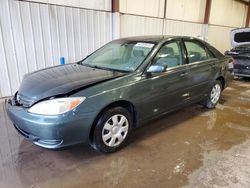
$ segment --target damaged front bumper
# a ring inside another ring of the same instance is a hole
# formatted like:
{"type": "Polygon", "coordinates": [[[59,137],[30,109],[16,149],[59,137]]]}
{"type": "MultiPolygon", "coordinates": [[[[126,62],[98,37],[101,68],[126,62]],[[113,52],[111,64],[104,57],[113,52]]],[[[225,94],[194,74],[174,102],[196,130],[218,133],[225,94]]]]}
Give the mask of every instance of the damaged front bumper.
{"type": "Polygon", "coordinates": [[[35,144],[45,148],[51,149],[55,149],[64,147],[80,143],[89,141],[90,130],[96,113],[91,113],[81,114],[70,112],[64,114],[53,116],[35,114],[28,112],[28,108],[16,105],[15,101],[12,100],[14,99],[10,99],[5,101],[6,109],[7,113],[14,126],[19,133],[27,139],[35,144]]]}

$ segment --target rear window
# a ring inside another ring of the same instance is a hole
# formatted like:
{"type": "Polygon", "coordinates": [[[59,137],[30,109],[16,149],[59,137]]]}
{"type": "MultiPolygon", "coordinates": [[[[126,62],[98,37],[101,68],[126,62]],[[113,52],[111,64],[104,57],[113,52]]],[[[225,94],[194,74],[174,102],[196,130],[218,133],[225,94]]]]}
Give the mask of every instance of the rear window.
{"type": "Polygon", "coordinates": [[[243,32],[239,33],[236,33],[234,37],[235,42],[239,43],[244,42],[250,42],[250,32],[243,32]]]}

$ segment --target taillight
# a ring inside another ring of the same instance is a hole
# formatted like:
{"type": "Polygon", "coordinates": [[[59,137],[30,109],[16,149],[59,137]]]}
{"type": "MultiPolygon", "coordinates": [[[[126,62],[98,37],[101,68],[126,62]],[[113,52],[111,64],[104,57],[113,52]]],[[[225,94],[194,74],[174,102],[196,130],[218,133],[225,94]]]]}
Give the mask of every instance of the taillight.
{"type": "Polygon", "coordinates": [[[233,69],[235,64],[235,60],[233,58],[229,60],[228,65],[228,69],[231,70],[233,69]]]}
{"type": "Polygon", "coordinates": [[[230,63],[236,64],[236,62],[232,57],[231,62],[229,60],[229,64],[230,63]]]}

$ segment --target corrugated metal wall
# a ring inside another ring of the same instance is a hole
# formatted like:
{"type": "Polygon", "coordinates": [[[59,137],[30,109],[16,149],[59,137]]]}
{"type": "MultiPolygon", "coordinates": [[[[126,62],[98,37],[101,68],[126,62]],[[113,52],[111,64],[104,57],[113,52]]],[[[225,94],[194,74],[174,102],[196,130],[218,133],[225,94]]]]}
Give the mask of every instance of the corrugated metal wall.
{"type": "Polygon", "coordinates": [[[167,0],[166,12],[166,16],[168,19],[172,19],[184,21],[188,21],[202,23],[204,16],[205,10],[206,0],[167,0]]]}
{"type": "Polygon", "coordinates": [[[164,15],[164,1],[166,0],[120,0],[120,12],[124,13],[125,14],[133,14],[145,16],[160,17],[161,19],[164,15]]]}
{"type": "Polygon", "coordinates": [[[199,23],[191,22],[184,21],[172,20],[165,19],[165,23],[164,32],[163,34],[168,35],[181,35],[188,36],[199,37],[203,37],[203,29],[204,25],[199,23]]]}
{"type": "Polygon", "coordinates": [[[24,74],[39,69],[59,64],[59,57],[64,56],[66,62],[73,62],[81,59],[99,47],[112,39],[112,13],[107,11],[102,11],[90,10],[60,6],[10,0],[1,0],[0,3],[0,96],[10,96],[16,91],[24,74]]]}
{"type": "Polygon", "coordinates": [[[81,8],[85,8],[99,10],[111,11],[111,0],[24,0],[26,1],[42,3],[52,4],[66,6],[81,8]]]}
{"type": "Polygon", "coordinates": [[[121,37],[133,36],[140,35],[155,35],[159,34],[172,35],[183,35],[192,36],[196,37],[204,35],[202,22],[205,9],[205,0],[168,0],[166,7],[166,16],[164,19],[164,0],[139,0],[135,2],[134,0],[121,0],[121,37]],[[192,9],[199,10],[190,12],[189,10],[192,9]],[[137,2],[138,6],[135,6],[137,2]]]}
{"type": "Polygon", "coordinates": [[[137,1],[131,0],[120,0],[120,13],[121,11],[120,20],[121,20],[120,25],[120,33],[121,37],[137,36],[142,35],[161,35],[163,31],[163,27],[164,7],[164,1],[166,0],[135,0],[137,1]]]}
{"type": "Polygon", "coordinates": [[[231,29],[244,26],[247,12],[247,6],[235,0],[212,0],[211,10],[209,24],[207,25],[202,24],[204,18],[205,4],[206,0],[167,0],[167,6],[164,5],[165,0],[120,0],[120,13],[111,14],[111,0],[33,0],[20,1],[12,0],[0,0],[0,96],[10,96],[16,91],[24,74],[39,69],[59,64],[59,59],[61,56],[65,57],[66,62],[73,62],[81,59],[105,43],[115,38],[140,35],[155,35],[159,34],[174,35],[184,35],[204,38],[222,52],[230,48],[230,40],[229,35],[231,29]]]}
{"type": "Polygon", "coordinates": [[[206,3],[206,0],[167,0],[166,11],[166,16],[164,19],[164,1],[160,0],[153,1],[149,0],[139,0],[136,4],[134,0],[121,0],[121,5],[125,7],[120,8],[122,13],[121,34],[122,37],[138,35],[164,34],[169,35],[184,35],[196,37],[199,37],[208,41],[222,52],[231,48],[230,43],[230,31],[235,28],[240,27],[244,27],[247,13],[247,5],[241,2],[234,0],[212,0],[209,24],[203,24],[204,15],[206,3]],[[135,5],[139,3],[140,7],[135,5]]]}
{"type": "Polygon", "coordinates": [[[247,12],[247,5],[242,3],[242,2],[234,0],[212,0],[210,17],[208,29],[208,42],[217,47],[221,52],[225,52],[225,51],[230,49],[231,48],[230,41],[230,31],[233,29],[241,27],[245,27],[245,24],[247,12]],[[217,8],[220,7],[222,8],[217,8]]]}
{"type": "Polygon", "coordinates": [[[121,23],[120,21],[121,27],[121,37],[135,36],[144,35],[161,35],[162,33],[162,29],[163,25],[162,23],[162,19],[147,17],[142,16],[138,16],[122,14],[120,17],[121,19],[121,23]]]}
{"type": "Polygon", "coordinates": [[[212,0],[211,9],[211,11],[209,23],[212,24],[224,26],[235,27],[242,27],[246,24],[245,23],[247,12],[247,5],[242,3],[242,2],[234,0],[212,0]],[[219,8],[220,6],[221,8],[221,9],[219,8]]]}
{"type": "Polygon", "coordinates": [[[230,49],[231,48],[230,39],[230,31],[235,28],[231,27],[225,27],[221,26],[209,25],[208,28],[208,42],[213,45],[217,47],[221,52],[225,52],[225,51],[230,49]]]}

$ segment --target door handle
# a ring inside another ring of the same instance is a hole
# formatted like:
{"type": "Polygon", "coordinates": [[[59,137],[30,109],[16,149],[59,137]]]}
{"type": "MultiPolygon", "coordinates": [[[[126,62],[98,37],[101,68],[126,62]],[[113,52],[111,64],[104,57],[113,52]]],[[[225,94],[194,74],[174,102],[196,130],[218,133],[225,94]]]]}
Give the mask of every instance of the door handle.
{"type": "Polygon", "coordinates": [[[187,75],[189,74],[187,72],[183,72],[179,75],[182,77],[183,77],[187,75]]]}

